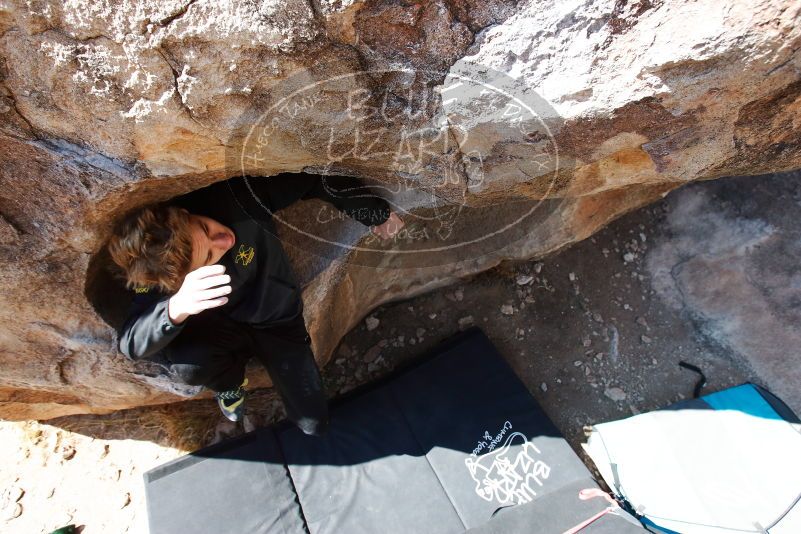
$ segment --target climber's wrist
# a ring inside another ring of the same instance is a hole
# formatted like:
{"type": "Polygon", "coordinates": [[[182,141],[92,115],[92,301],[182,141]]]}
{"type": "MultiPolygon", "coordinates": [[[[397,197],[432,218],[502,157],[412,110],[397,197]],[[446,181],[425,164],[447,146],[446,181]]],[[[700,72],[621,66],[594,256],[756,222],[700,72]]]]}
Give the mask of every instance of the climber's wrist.
{"type": "Polygon", "coordinates": [[[169,319],[175,324],[178,325],[184,322],[189,315],[189,314],[181,312],[180,301],[174,296],[168,300],[167,310],[169,319]]]}

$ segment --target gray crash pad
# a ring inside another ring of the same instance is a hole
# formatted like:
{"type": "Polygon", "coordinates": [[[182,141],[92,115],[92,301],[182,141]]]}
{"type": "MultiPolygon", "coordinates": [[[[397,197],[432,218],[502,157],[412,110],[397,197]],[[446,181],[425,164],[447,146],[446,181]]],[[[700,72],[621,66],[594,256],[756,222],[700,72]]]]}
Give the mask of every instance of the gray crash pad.
{"type": "MultiPolygon", "coordinates": [[[[610,504],[603,499],[580,499],[580,491],[598,489],[592,476],[486,336],[475,327],[443,343],[410,368],[332,403],[330,431],[323,437],[310,437],[285,422],[259,430],[217,447],[203,449],[146,473],[145,480],[152,534],[211,531],[261,533],[364,534],[532,532],[531,525],[539,525],[537,533],[562,533],[603,512],[610,504]]],[[[621,509],[610,510],[581,531],[589,533],[624,532],[642,529],[621,509]]]]}

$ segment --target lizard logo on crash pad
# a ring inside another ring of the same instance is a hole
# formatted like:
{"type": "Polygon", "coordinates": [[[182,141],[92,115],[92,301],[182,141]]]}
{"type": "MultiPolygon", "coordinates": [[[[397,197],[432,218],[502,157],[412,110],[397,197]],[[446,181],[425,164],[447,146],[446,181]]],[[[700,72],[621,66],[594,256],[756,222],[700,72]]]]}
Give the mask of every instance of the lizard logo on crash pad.
{"type": "Polygon", "coordinates": [[[247,248],[244,244],[240,244],[238,251],[235,258],[235,263],[242,261],[241,262],[243,266],[247,266],[252,260],[255,254],[254,248],[252,246],[247,248]]]}
{"type": "Polygon", "coordinates": [[[476,485],[475,490],[477,495],[486,501],[496,501],[502,504],[522,504],[532,501],[551,474],[551,467],[540,458],[541,452],[524,434],[517,432],[506,433],[512,430],[512,423],[507,420],[498,435],[493,437],[487,431],[471,455],[464,460],[472,478],[476,485]],[[488,452],[479,455],[486,448],[488,452]]]}

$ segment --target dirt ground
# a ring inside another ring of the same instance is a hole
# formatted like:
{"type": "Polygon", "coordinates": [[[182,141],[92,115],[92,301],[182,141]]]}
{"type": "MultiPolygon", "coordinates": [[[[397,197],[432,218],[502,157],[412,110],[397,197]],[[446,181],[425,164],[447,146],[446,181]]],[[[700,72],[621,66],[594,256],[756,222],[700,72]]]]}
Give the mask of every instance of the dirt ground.
{"type": "MultiPolygon", "coordinates": [[[[678,365],[681,360],[700,367],[709,381],[703,392],[711,392],[750,380],[770,388],[801,412],[801,343],[796,332],[801,309],[801,172],[780,175],[729,179],[688,185],[656,204],[623,217],[589,239],[544,260],[506,264],[447,288],[378,308],[344,338],[333,359],[321,370],[329,398],[379,378],[460,330],[474,324],[481,327],[578,452],[585,426],[659,408],[691,396],[698,376],[678,365]]],[[[248,401],[251,415],[245,428],[222,419],[213,401],[206,400],[132,410],[106,416],[71,416],[45,422],[0,422],[0,450],[4,459],[0,473],[2,532],[48,532],[66,524],[85,525],[84,533],[147,532],[142,474],[151,468],[204,445],[283,418],[283,408],[273,390],[254,391],[248,401]]]]}

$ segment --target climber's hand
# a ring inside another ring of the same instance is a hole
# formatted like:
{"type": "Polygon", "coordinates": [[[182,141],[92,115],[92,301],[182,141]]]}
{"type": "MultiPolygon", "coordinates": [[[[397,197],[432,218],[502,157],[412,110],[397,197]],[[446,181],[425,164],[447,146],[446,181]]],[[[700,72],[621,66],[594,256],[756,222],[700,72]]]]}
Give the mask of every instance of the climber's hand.
{"type": "Polygon", "coordinates": [[[228,302],[228,298],[224,296],[230,293],[232,289],[230,285],[231,277],[225,273],[225,266],[220,264],[214,264],[201,267],[187,274],[179,291],[169,299],[168,308],[168,314],[171,321],[176,324],[182,324],[188,316],[197,314],[204,310],[220,306],[228,302]]]}
{"type": "Polygon", "coordinates": [[[380,225],[371,227],[372,232],[383,239],[388,239],[395,236],[403,227],[405,223],[403,221],[395,212],[390,212],[390,216],[385,222],[380,225]]]}

